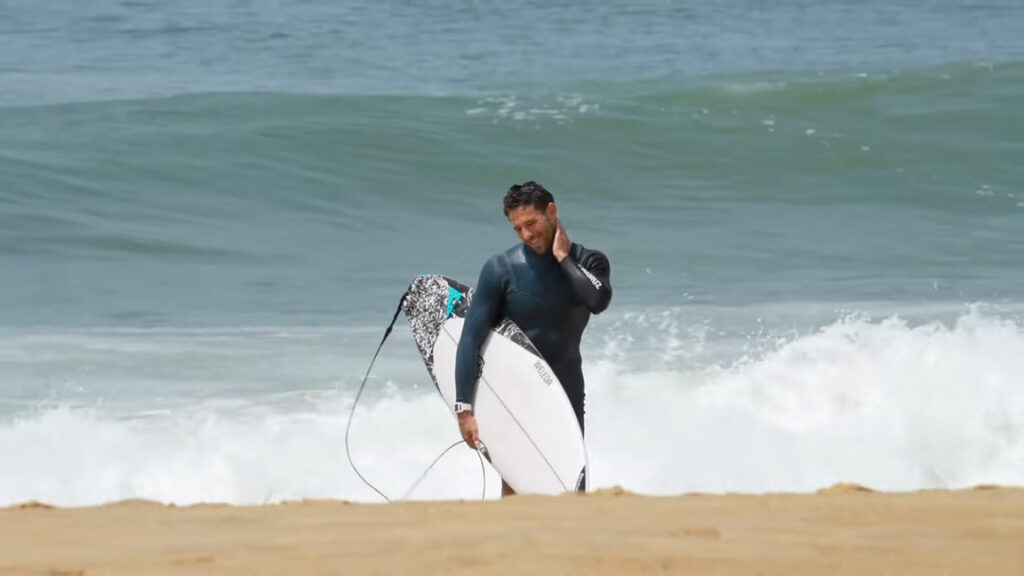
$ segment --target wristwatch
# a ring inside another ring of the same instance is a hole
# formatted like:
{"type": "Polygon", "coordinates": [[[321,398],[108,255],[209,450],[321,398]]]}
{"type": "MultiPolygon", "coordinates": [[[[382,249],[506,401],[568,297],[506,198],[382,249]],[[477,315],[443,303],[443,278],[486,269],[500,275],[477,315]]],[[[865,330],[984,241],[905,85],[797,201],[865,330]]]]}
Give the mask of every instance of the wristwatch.
{"type": "Polygon", "coordinates": [[[454,407],[454,413],[458,414],[465,411],[472,412],[472,404],[464,402],[455,402],[454,407]]]}

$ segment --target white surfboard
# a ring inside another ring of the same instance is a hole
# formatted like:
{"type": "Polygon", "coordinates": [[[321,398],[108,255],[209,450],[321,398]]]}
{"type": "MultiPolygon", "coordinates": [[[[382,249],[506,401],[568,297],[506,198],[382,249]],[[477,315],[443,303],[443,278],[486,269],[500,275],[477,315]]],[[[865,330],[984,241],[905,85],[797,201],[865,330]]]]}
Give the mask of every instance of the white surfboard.
{"type": "MultiPolygon", "coordinates": [[[[583,436],[570,402],[553,371],[524,333],[510,320],[504,319],[492,329],[480,353],[480,374],[474,408],[484,455],[508,484],[519,494],[557,494],[585,489],[587,463],[583,436]]],[[[467,285],[442,275],[423,275],[413,281],[403,301],[402,308],[408,318],[418,349],[438,390],[454,416],[455,390],[455,359],[464,321],[474,291],[467,285]]]]}

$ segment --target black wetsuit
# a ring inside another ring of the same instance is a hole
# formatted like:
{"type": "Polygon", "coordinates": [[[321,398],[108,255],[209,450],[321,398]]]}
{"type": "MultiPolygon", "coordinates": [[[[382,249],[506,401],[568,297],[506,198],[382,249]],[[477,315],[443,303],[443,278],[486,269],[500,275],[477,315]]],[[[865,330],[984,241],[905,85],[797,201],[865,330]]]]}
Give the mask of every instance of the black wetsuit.
{"type": "Polygon", "coordinates": [[[572,243],[569,255],[560,264],[552,255],[540,256],[521,243],[493,256],[483,266],[468,311],[457,351],[455,370],[457,401],[472,403],[477,389],[479,351],[489,331],[503,316],[507,316],[523,330],[554,371],[569,397],[582,430],[584,426],[584,383],[579,346],[583,332],[592,314],[597,314],[607,309],[612,296],[609,261],[603,253],[572,243]]]}

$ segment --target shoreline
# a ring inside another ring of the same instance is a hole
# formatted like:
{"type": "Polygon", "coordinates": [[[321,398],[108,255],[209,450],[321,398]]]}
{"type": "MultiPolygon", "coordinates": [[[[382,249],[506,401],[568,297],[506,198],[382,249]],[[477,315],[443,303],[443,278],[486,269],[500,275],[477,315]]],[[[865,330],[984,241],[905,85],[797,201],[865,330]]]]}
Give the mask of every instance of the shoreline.
{"type": "Polygon", "coordinates": [[[883,492],[855,484],[838,484],[810,493],[640,495],[618,488],[555,496],[521,495],[502,500],[425,500],[385,503],[332,500],[303,500],[254,505],[204,504],[177,505],[134,499],[93,506],[57,508],[40,501],[0,508],[0,575],[197,574],[449,574],[472,570],[474,574],[684,574],[913,574],[938,573],[1014,575],[1024,574],[1024,487],[982,485],[970,488],[883,492]]]}

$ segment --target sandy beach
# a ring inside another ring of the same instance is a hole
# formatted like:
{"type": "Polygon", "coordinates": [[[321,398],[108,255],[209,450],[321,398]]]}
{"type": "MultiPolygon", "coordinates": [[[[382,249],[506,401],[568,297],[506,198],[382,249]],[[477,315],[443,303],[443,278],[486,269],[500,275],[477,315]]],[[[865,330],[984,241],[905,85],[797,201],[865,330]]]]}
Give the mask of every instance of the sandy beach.
{"type": "Polygon", "coordinates": [[[927,574],[1024,575],[1024,488],[980,487],[968,490],[879,493],[854,485],[838,485],[810,494],[640,496],[619,489],[555,497],[519,496],[499,501],[404,502],[387,504],[305,501],[252,507],[211,504],[176,506],[130,500],[96,507],[57,508],[36,501],[0,510],[0,575],[257,574],[745,574],[923,575],[927,574]]]}

